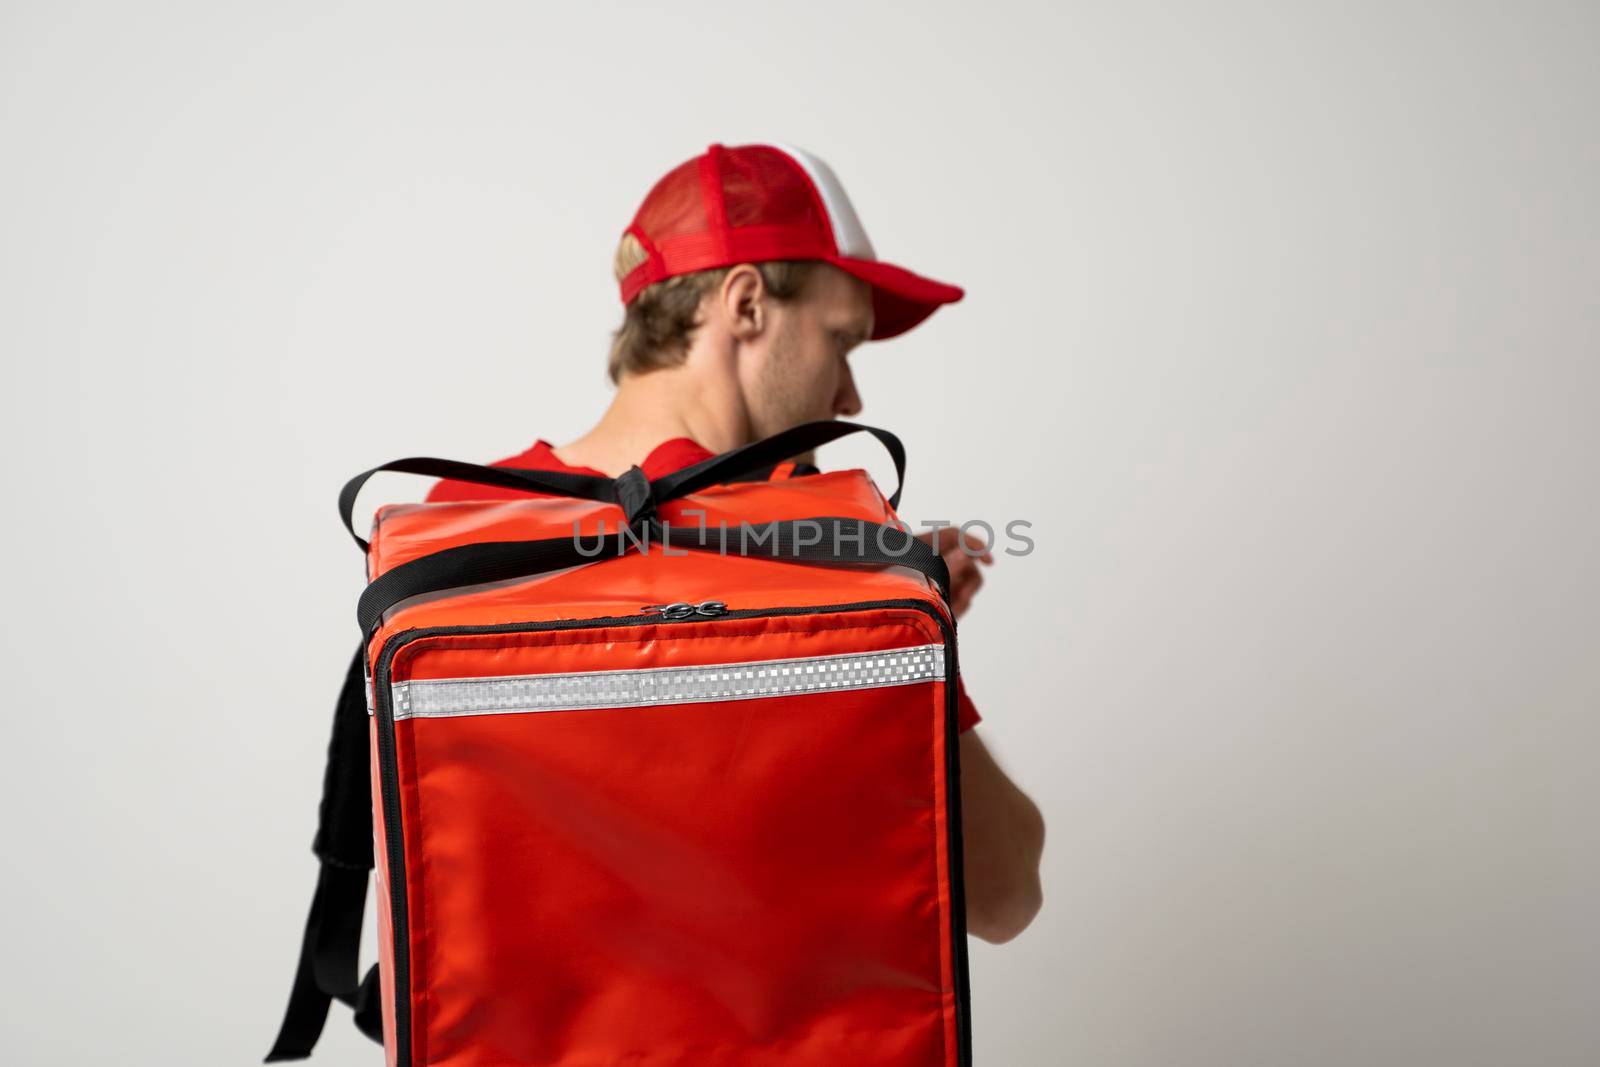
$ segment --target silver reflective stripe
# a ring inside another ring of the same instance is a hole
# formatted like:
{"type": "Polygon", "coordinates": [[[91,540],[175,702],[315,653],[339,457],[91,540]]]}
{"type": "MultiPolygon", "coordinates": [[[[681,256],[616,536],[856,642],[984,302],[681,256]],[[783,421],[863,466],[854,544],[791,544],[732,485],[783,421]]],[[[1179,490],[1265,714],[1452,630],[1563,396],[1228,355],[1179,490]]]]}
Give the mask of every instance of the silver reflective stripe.
{"type": "Polygon", "coordinates": [[[427,679],[393,684],[394,719],[630,707],[751,699],[826,691],[858,690],[944,679],[944,645],[938,644],[883,651],[716,665],[465,679],[427,679]]]}

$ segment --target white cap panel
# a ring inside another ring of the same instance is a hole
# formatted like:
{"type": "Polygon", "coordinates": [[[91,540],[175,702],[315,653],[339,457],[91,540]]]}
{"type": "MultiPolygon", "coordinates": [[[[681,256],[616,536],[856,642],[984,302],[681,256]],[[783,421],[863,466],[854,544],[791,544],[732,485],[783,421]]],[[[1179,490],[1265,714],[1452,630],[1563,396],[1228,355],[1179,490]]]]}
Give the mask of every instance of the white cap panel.
{"type": "Polygon", "coordinates": [[[826,209],[840,255],[875,261],[876,256],[870,241],[840,181],[827,164],[819,158],[801,149],[781,143],[769,143],[769,147],[775,148],[789,156],[804,170],[818,191],[826,209]]]}

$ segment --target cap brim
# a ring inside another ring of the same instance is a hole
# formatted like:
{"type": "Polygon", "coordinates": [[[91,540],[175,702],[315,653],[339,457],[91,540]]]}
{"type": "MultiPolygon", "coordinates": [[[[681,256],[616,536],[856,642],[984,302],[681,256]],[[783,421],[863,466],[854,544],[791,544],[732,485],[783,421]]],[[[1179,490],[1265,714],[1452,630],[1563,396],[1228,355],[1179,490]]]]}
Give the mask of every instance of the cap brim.
{"type": "Polygon", "coordinates": [[[826,260],[841,270],[868,283],[872,290],[875,322],[871,340],[886,339],[906,332],[930,316],[939,306],[959,301],[965,293],[961,288],[921,276],[898,266],[878,261],[836,256],[826,260]]]}

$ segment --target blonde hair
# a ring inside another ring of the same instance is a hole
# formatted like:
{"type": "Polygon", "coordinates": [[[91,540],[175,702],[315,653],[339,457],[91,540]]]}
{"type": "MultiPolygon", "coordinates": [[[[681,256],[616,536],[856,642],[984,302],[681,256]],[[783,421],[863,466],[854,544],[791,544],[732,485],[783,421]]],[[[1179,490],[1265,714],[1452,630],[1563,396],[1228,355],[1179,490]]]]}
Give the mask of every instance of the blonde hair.
{"type": "MultiPolygon", "coordinates": [[[[720,285],[732,267],[722,267],[675,276],[647,286],[628,304],[622,325],[614,332],[608,360],[608,375],[615,384],[626,374],[640,374],[682,363],[688,352],[702,299],[720,285]]],[[[769,294],[779,301],[794,299],[801,291],[816,262],[801,260],[754,263],[769,294]]],[[[619,282],[649,257],[647,251],[631,232],[621,239],[614,257],[613,268],[615,279],[619,282]]]]}

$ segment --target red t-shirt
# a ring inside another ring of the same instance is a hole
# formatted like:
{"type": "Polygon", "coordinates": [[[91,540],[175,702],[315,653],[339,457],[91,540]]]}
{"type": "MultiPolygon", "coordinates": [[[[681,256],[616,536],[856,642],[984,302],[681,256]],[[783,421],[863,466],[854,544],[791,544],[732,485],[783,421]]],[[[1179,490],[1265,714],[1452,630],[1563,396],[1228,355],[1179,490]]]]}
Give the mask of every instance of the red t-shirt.
{"type": "MultiPolygon", "coordinates": [[[[669,440],[656,447],[639,465],[646,476],[653,480],[710,458],[713,454],[689,438],[682,437],[669,440]]],[[[591,468],[570,466],[555,456],[552,445],[541,438],[525,451],[492,464],[498,466],[603,476],[603,472],[591,468]]],[[[433,486],[427,498],[431,502],[501,499],[512,499],[533,494],[519,490],[448,480],[443,480],[433,486]]],[[[981,721],[981,717],[965,690],[963,681],[958,679],[958,718],[960,730],[965,731],[981,721]]]]}

